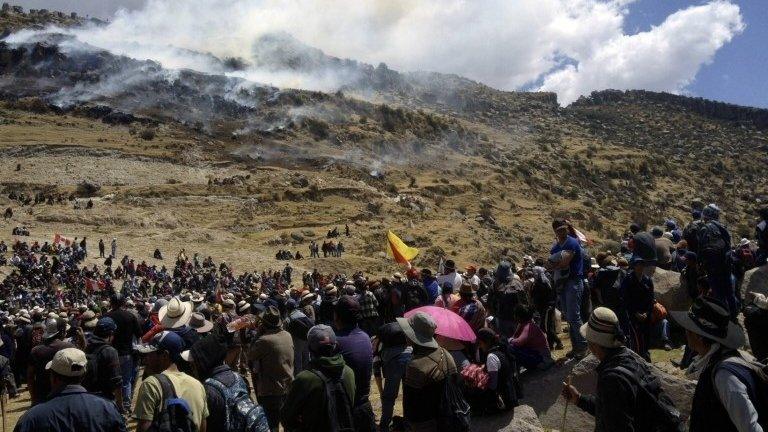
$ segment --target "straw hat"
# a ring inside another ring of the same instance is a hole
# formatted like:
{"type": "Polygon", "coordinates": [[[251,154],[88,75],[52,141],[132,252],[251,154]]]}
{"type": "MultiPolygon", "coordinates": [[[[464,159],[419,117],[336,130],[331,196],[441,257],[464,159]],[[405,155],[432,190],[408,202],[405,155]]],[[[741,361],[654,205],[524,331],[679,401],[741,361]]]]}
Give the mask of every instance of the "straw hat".
{"type": "Polygon", "coordinates": [[[160,309],[158,315],[161,325],[167,329],[172,329],[182,327],[188,323],[195,307],[190,303],[183,302],[177,297],[175,297],[170,300],[168,304],[160,309]]]}

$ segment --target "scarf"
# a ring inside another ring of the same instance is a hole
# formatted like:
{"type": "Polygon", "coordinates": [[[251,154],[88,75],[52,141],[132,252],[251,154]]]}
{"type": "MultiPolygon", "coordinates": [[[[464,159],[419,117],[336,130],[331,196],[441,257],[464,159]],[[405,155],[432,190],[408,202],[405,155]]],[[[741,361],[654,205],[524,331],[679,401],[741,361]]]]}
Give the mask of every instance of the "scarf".
{"type": "Polygon", "coordinates": [[[698,380],[701,373],[705,369],[713,355],[720,350],[721,347],[719,343],[714,343],[706,354],[702,356],[698,355],[694,358],[691,364],[687,369],[685,373],[686,378],[696,381],[698,380]]]}

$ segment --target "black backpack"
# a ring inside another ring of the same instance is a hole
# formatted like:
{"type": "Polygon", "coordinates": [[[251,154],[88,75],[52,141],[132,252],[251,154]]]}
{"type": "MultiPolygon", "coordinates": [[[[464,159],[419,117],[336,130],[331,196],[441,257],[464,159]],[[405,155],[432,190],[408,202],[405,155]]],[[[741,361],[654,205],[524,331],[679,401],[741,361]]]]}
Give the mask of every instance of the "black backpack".
{"type": "Polygon", "coordinates": [[[646,424],[644,431],[651,432],[683,432],[685,429],[685,423],[682,418],[681,414],[672,401],[662,389],[660,380],[653,374],[649,370],[641,375],[622,366],[616,366],[610,370],[614,371],[624,376],[632,383],[636,384],[639,390],[638,394],[645,402],[638,405],[648,410],[643,410],[643,418],[646,422],[653,420],[654,424],[646,424]]]}
{"type": "Polygon", "coordinates": [[[498,304],[498,308],[496,312],[498,317],[509,320],[513,318],[515,308],[518,304],[529,305],[529,301],[528,296],[521,282],[515,279],[504,285],[497,288],[499,291],[497,299],[498,304]]]}
{"type": "Polygon", "coordinates": [[[319,370],[315,369],[308,369],[321,379],[324,383],[327,405],[329,423],[330,427],[329,432],[355,432],[353,412],[353,402],[344,385],[343,379],[344,371],[337,380],[332,380],[319,370]]]}
{"type": "Polygon", "coordinates": [[[303,340],[307,340],[308,330],[315,324],[307,316],[302,313],[304,315],[295,318],[291,318],[289,313],[289,319],[287,324],[286,329],[293,337],[303,340]]]}
{"type": "Polygon", "coordinates": [[[612,310],[618,314],[623,308],[624,303],[621,297],[620,290],[621,285],[625,276],[624,272],[620,267],[609,266],[598,270],[595,279],[595,290],[599,293],[602,305],[612,310]]]}
{"type": "Polygon", "coordinates": [[[150,432],[196,432],[197,428],[191,417],[191,410],[186,400],[177,397],[174,387],[169,378],[162,374],[153,375],[160,383],[162,390],[162,396],[161,407],[148,430],[150,432]]]}
{"type": "Polygon", "coordinates": [[[713,221],[711,221],[702,225],[698,233],[698,242],[699,254],[706,254],[710,256],[718,256],[725,260],[730,250],[730,235],[724,227],[713,221]]]}
{"type": "MultiPolygon", "coordinates": [[[[87,363],[86,372],[83,378],[81,385],[91,393],[100,393],[103,385],[107,380],[103,380],[99,373],[99,369],[98,365],[100,352],[112,346],[105,344],[95,349],[92,353],[86,354],[87,363]]],[[[108,397],[111,395],[102,395],[108,397]]]]}
{"type": "Polygon", "coordinates": [[[688,250],[698,253],[699,251],[699,245],[698,241],[699,231],[703,225],[703,221],[699,220],[694,220],[684,228],[682,236],[686,241],[688,245],[688,250]]]}
{"type": "Polygon", "coordinates": [[[461,384],[461,377],[459,373],[455,373],[446,377],[443,381],[443,389],[440,402],[437,421],[438,425],[437,429],[441,432],[468,432],[470,429],[471,415],[471,409],[469,404],[464,397],[461,384]]]}

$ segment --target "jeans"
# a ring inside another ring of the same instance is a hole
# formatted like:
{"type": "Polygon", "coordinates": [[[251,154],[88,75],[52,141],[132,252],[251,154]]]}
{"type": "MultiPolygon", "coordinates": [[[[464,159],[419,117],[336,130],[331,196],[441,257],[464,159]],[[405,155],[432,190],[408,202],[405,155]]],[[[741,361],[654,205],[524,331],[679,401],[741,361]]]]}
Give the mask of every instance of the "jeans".
{"type": "Polygon", "coordinates": [[[653,340],[661,342],[662,345],[670,342],[669,323],[667,319],[662,319],[654,325],[653,334],[653,340]]]}
{"type": "Polygon", "coordinates": [[[383,390],[381,396],[382,410],[380,422],[380,432],[388,432],[392,418],[395,402],[399,393],[400,385],[405,373],[406,367],[411,358],[410,353],[405,353],[383,364],[382,371],[384,382],[383,390]]]}
{"type": "Polygon", "coordinates": [[[278,430],[281,410],[287,396],[281,395],[271,395],[269,396],[257,396],[258,403],[263,407],[268,423],[271,432],[277,432],[278,430]]]}
{"type": "Polygon", "coordinates": [[[123,412],[130,412],[132,403],[134,368],[133,356],[129,355],[121,355],[119,358],[122,382],[123,412]]]}
{"type": "Polygon", "coordinates": [[[575,279],[569,279],[565,284],[561,296],[561,305],[564,309],[565,317],[569,325],[569,332],[574,351],[585,350],[587,345],[586,340],[579,331],[582,324],[581,312],[582,302],[582,297],[584,293],[583,279],[577,278],[575,279]]]}

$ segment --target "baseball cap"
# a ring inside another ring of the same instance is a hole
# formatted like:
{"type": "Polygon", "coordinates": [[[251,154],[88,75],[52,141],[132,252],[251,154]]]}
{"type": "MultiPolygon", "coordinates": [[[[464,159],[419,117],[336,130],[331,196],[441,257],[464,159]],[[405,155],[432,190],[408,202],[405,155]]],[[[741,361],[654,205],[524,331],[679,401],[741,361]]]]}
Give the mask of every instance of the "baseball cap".
{"type": "Polygon", "coordinates": [[[310,352],[317,353],[322,352],[327,347],[335,347],[337,342],[336,336],[334,330],[329,326],[323,324],[319,324],[310,328],[307,334],[307,339],[310,352]]]}
{"type": "Polygon", "coordinates": [[[144,345],[141,345],[136,348],[139,353],[146,354],[162,350],[167,351],[174,362],[181,359],[181,354],[185,349],[185,345],[183,340],[177,333],[170,331],[164,331],[155,335],[149,343],[144,345]]]}
{"type": "Polygon", "coordinates": [[[76,348],[68,348],[60,350],[56,353],[51,361],[47,363],[45,369],[50,370],[60,375],[70,377],[78,377],[84,375],[86,371],[87,359],[84,352],[76,348]]]}
{"type": "Polygon", "coordinates": [[[108,317],[103,317],[97,321],[97,323],[94,332],[99,335],[106,335],[111,334],[115,332],[117,328],[117,326],[115,322],[112,318],[108,317]]]}

